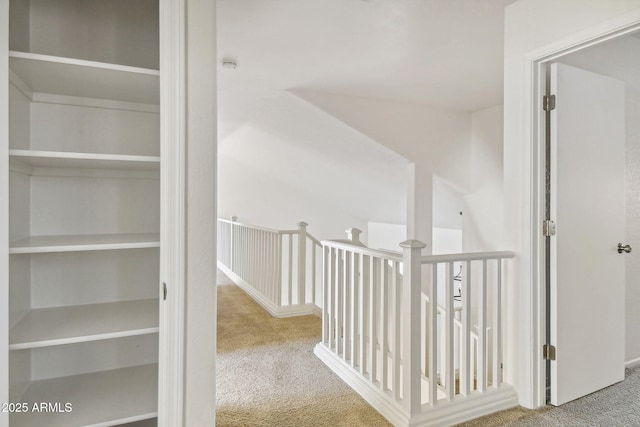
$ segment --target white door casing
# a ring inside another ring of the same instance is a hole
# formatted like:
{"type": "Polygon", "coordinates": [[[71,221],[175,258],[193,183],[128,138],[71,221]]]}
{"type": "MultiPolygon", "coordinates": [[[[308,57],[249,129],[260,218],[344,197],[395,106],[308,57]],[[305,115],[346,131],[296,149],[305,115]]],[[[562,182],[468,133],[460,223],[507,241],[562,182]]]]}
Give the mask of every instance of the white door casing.
{"type": "Polygon", "coordinates": [[[551,362],[551,403],[558,406],[624,379],[624,307],[625,277],[624,262],[626,254],[618,254],[617,246],[625,237],[624,169],[625,150],[625,114],[624,83],[607,77],[558,63],[551,65],[550,91],[556,96],[556,107],[551,113],[551,219],[557,222],[557,235],[551,238],[550,269],[551,273],[550,308],[551,344],[556,347],[556,360],[551,362]]]}

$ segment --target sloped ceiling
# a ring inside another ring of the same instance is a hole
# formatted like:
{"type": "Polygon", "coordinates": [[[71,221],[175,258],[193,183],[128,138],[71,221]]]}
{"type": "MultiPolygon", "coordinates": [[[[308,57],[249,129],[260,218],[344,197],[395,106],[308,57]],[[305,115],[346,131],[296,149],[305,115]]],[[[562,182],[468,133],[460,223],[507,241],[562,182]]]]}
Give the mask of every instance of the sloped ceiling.
{"type": "Polygon", "coordinates": [[[237,69],[220,69],[218,74],[219,102],[219,132],[221,141],[286,90],[300,89],[426,105],[434,107],[464,111],[473,111],[502,103],[503,35],[503,10],[512,0],[217,0],[218,55],[220,60],[231,59],[238,63],[237,69]]]}

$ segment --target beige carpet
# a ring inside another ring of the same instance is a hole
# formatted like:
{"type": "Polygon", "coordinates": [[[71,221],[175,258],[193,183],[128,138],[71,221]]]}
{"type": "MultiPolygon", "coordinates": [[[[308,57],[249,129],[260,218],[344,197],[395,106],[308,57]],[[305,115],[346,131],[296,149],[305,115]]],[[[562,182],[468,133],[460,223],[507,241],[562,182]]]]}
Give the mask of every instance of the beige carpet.
{"type": "Polygon", "coordinates": [[[609,427],[620,426],[640,426],[640,367],[626,370],[626,379],[622,382],[558,407],[550,406],[536,410],[529,410],[519,407],[474,420],[460,425],[466,427],[492,427],[502,426],[525,427],[605,426],[609,427]]]}
{"type": "MultiPolygon", "coordinates": [[[[274,319],[222,274],[218,275],[218,300],[217,425],[223,427],[234,426],[386,426],[391,425],[312,354],[313,347],[320,340],[321,320],[313,315],[286,319],[274,319]]],[[[461,424],[465,427],[483,427],[512,426],[517,427],[550,426],[640,426],[640,368],[626,371],[626,381],[559,407],[548,407],[533,411],[522,408],[515,408],[461,424]]]]}
{"type": "Polygon", "coordinates": [[[218,274],[218,299],[217,426],[223,427],[232,426],[386,426],[390,425],[385,419],[313,355],[313,348],[321,339],[321,320],[315,316],[306,316],[284,319],[275,319],[248,297],[223,274],[218,274]]]}

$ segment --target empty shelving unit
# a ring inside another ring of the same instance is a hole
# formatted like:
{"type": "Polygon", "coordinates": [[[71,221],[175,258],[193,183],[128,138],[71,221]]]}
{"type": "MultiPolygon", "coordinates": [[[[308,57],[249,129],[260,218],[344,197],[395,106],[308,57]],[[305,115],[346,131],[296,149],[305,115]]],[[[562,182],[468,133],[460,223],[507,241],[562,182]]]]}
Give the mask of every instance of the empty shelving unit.
{"type": "Polygon", "coordinates": [[[59,425],[70,426],[120,425],[134,422],[154,425],[158,410],[158,353],[159,327],[161,149],[160,144],[159,0],[10,0],[8,69],[9,79],[9,139],[5,151],[8,176],[8,206],[8,296],[8,309],[2,327],[7,328],[9,372],[8,391],[9,401],[29,404],[27,413],[12,411],[8,418],[11,427],[59,425]],[[32,411],[32,404],[51,403],[47,411],[32,411]]]}

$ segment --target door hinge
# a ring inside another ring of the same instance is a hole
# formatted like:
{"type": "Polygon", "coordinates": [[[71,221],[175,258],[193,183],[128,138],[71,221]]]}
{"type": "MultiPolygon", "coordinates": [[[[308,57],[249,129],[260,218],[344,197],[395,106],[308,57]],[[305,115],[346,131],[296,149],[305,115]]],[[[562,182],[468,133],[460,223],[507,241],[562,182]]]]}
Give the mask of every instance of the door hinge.
{"type": "Polygon", "coordinates": [[[546,360],[550,360],[555,361],[556,359],[556,347],[550,344],[546,344],[544,345],[543,346],[543,359],[546,360]]]}
{"type": "Polygon", "coordinates": [[[167,296],[167,287],[166,282],[163,282],[163,300],[166,300],[167,296]]]}
{"type": "Polygon", "coordinates": [[[543,220],[543,235],[547,237],[556,235],[556,223],[553,221],[549,220],[545,220],[544,222],[543,220]]]}
{"type": "Polygon", "coordinates": [[[554,110],[556,105],[556,96],[554,95],[543,96],[543,110],[548,112],[554,110]]]}

